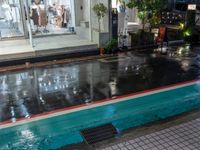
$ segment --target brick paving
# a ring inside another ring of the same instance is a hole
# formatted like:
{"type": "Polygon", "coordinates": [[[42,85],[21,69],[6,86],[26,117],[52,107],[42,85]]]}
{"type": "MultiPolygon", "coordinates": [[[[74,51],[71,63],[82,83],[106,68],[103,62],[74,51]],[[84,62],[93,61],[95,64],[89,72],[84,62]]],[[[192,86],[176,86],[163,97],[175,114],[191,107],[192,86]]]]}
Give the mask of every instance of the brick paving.
{"type": "Polygon", "coordinates": [[[175,126],[156,132],[149,134],[133,139],[125,141],[115,144],[109,146],[101,149],[102,150],[200,150],[200,118],[197,118],[197,119],[175,126]]]}

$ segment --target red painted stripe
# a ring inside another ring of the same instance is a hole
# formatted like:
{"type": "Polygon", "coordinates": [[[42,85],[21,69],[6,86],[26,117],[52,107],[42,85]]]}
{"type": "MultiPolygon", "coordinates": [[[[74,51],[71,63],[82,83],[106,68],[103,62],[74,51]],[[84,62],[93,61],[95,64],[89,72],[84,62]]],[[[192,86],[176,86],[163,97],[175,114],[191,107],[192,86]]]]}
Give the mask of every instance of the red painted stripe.
{"type": "MultiPolygon", "coordinates": [[[[98,104],[113,100],[115,100],[125,98],[134,97],[132,96],[137,96],[148,93],[153,92],[160,90],[161,90],[174,87],[183,85],[191,83],[200,81],[200,79],[196,79],[188,81],[187,81],[174,84],[160,87],[148,90],[146,90],[138,92],[135,93],[122,96],[117,96],[114,98],[110,98],[102,100],[95,102],[89,103],[92,104],[98,104]]],[[[83,104],[79,105],[66,108],[56,110],[48,112],[45,112],[40,114],[34,115],[29,118],[22,118],[16,119],[16,122],[22,121],[35,118],[43,116],[48,116],[48,115],[57,113],[66,111],[75,109],[80,108],[86,107],[88,105],[86,104],[83,104]]],[[[0,123],[0,125],[6,125],[14,123],[10,120],[9,121],[5,121],[0,123]]]]}

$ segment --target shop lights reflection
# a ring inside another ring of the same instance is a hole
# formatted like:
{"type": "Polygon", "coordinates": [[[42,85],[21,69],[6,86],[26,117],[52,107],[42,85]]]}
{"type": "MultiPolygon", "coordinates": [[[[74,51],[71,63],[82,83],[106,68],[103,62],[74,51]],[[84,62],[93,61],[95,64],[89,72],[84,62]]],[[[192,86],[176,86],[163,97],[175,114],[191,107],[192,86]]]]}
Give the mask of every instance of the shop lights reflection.
{"type": "Polygon", "coordinates": [[[188,71],[190,68],[190,61],[189,60],[186,60],[182,61],[182,68],[184,71],[188,71]]]}
{"type": "Polygon", "coordinates": [[[16,120],[14,108],[12,105],[10,109],[11,116],[11,120],[12,122],[16,122],[16,120]]]}
{"type": "Polygon", "coordinates": [[[25,130],[21,131],[22,138],[23,136],[25,139],[32,140],[35,138],[34,134],[29,130],[25,130]]]}
{"type": "Polygon", "coordinates": [[[29,118],[30,116],[30,115],[27,110],[27,109],[23,103],[21,106],[20,104],[21,111],[25,118],[29,118]]]}
{"type": "Polygon", "coordinates": [[[186,46],[178,48],[178,54],[180,55],[189,53],[190,49],[190,45],[186,45],[186,46]]]}

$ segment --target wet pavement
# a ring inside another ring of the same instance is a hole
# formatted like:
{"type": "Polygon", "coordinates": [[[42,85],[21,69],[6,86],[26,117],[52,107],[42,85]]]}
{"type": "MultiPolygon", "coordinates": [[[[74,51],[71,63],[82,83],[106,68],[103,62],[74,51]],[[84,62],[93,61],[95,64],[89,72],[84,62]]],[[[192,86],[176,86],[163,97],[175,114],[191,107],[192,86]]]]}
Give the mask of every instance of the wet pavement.
{"type": "Polygon", "coordinates": [[[0,76],[0,122],[11,120],[14,122],[19,118],[28,118],[34,115],[59,109],[97,101],[105,99],[137,92],[150,89],[172,84],[199,78],[200,72],[200,47],[191,47],[186,45],[182,47],[173,47],[169,49],[167,55],[163,55],[157,52],[148,54],[135,52],[122,53],[117,56],[110,57],[94,60],[83,61],[69,64],[55,65],[37,68],[37,67],[30,69],[13,72],[1,73],[0,76]]]}

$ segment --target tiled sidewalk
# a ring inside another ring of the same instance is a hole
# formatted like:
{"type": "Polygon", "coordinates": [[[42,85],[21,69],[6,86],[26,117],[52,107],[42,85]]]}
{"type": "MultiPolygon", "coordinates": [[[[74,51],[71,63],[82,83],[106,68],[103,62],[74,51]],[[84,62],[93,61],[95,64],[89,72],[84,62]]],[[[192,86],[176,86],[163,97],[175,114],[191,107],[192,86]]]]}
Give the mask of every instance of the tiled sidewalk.
{"type": "Polygon", "coordinates": [[[153,133],[130,140],[114,145],[112,145],[101,150],[200,150],[200,118],[199,118],[192,121],[172,127],[153,133]]]}

